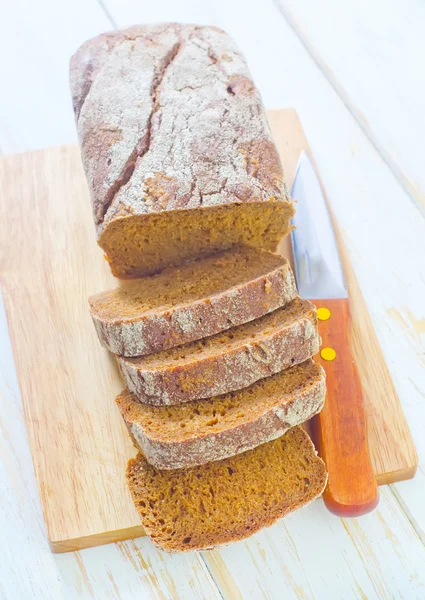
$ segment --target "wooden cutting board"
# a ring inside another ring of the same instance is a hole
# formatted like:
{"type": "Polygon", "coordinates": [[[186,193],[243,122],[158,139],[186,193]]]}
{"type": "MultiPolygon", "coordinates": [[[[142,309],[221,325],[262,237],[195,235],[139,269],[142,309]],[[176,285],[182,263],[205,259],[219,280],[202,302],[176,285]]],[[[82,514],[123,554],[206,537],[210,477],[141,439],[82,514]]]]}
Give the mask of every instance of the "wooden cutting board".
{"type": "MultiPolygon", "coordinates": [[[[29,439],[50,545],[54,552],[69,551],[144,535],[125,484],[124,474],[127,461],[135,452],[113,399],[123,387],[113,358],[99,344],[88,311],[87,299],[89,295],[113,286],[115,282],[96,242],[89,197],[77,146],[71,145],[1,158],[0,163],[0,186],[2,191],[0,229],[3,251],[0,264],[0,282],[5,304],[26,419],[29,439]]],[[[352,343],[366,397],[371,456],[378,482],[387,483],[413,477],[417,464],[417,457],[409,430],[345,249],[340,239],[343,259],[351,296],[353,320],[352,343]]],[[[291,109],[268,112],[290,186],[300,151],[308,146],[296,113],[291,109]]]]}

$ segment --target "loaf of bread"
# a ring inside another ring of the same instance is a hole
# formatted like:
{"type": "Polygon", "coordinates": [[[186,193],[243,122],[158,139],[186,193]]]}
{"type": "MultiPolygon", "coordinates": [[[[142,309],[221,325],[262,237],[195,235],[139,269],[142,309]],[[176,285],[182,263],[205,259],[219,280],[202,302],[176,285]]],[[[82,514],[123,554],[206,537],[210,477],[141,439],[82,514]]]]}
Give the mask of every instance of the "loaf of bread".
{"type": "Polygon", "coordinates": [[[114,274],[123,278],[140,276],[156,272],[190,258],[212,254],[241,243],[274,251],[281,237],[289,231],[293,209],[285,186],[280,161],[273,141],[259,93],[252,81],[247,65],[231,38],[219,28],[172,24],[133,27],[101,35],[83,44],[71,59],[70,74],[73,102],[83,162],[91,194],[99,245],[104,249],[114,274]]]}
{"type": "Polygon", "coordinates": [[[321,410],[325,396],[325,373],[311,358],[319,350],[316,307],[299,297],[288,260],[274,254],[281,237],[289,232],[294,211],[260,97],[241,53],[226,33],[215,27],[167,23],[133,27],[104,34],[85,42],[70,60],[70,82],[83,164],[92,201],[97,238],[114,275],[123,279],[139,278],[89,298],[91,315],[101,344],[115,354],[127,389],[117,397],[117,406],[140,453],[127,466],[127,484],[145,530],[155,544],[168,551],[201,550],[244,538],[318,497],[326,487],[326,468],[300,424],[321,410]]]}
{"type": "Polygon", "coordinates": [[[160,407],[143,404],[130,392],[124,391],[117,398],[117,404],[133,439],[149,463],[159,469],[187,468],[226,458],[253,448],[281,436],[290,428],[303,423],[321,410],[325,397],[325,372],[319,365],[310,360],[272,376],[261,380],[249,387],[229,394],[169,407],[160,407]]]}
{"type": "Polygon", "coordinates": [[[258,380],[279,372],[293,365],[303,362],[318,352],[320,341],[317,328],[317,314],[313,304],[298,297],[289,304],[255,320],[202,340],[146,356],[133,358],[116,357],[127,389],[135,394],[141,402],[156,405],[170,405],[215,396],[246,387],[258,380]]]}
{"type": "Polygon", "coordinates": [[[226,459],[187,469],[167,470],[158,470],[147,462],[141,453],[127,464],[127,478],[130,491],[145,530],[155,544],[168,552],[211,548],[216,546],[245,538],[264,527],[269,526],[288,513],[312,501],[323,492],[327,479],[325,465],[318,456],[307,433],[299,426],[288,431],[284,436],[241,454],[226,459]]]}
{"type": "Polygon", "coordinates": [[[243,246],[206,258],[186,263],[179,267],[167,269],[158,274],[129,282],[116,289],[98,294],[89,299],[91,314],[101,343],[113,353],[125,356],[142,356],[203,338],[255,319],[284,305],[295,298],[297,294],[296,284],[288,261],[280,256],[261,250],[243,246]]]}

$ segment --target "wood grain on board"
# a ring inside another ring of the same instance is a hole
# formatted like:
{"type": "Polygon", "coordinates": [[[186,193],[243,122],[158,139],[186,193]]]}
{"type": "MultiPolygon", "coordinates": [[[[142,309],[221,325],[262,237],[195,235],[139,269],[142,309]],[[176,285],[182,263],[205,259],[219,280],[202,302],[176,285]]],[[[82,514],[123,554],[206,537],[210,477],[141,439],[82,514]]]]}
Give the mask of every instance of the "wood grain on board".
{"type": "MultiPolygon", "coordinates": [[[[135,453],[113,400],[122,387],[114,359],[100,346],[88,313],[87,296],[114,285],[114,280],[96,242],[89,197],[77,146],[73,145],[2,158],[0,164],[0,182],[5,213],[0,217],[0,233],[4,248],[0,261],[0,279],[24,407],[31,450],[50,544],[53,551],[62,552],[140,536],[143,531],[124,482],[125,462],[135,453]]],[[[352,343],[366,397],[371,455],[378,483],[386,483],[410,477],[414,474],[417,458],[410,434],[362,297],[343,247],[346,274],[352,299],[352,343]]],[[[290,186],[300,150],[308,146],[295,112],[291,110],[269,112],[272,127],[282,158],[290,186]]]]}

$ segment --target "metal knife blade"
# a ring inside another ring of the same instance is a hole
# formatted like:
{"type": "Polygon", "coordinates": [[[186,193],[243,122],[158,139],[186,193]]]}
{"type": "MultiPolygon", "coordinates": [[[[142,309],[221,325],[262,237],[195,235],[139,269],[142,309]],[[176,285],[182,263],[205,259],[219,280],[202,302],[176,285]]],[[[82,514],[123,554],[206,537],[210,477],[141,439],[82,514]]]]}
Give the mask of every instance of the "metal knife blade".
{"type": "Polygon", "coordinates": [[[292,233],[297,280],[301,296],[311,299],[317,308],[318,326],[323,345],[322,349],[314,358],[325,369],[327,391],[325,404],[321,412],[313,418],[313,429],[318,450],[327,465],[328,473],[328,483],[323,496],[326,505],[330,511],[339,516],[350,517],[366,514],[377,506],[379,499],[378,489],[369,454],[366,417],[364,407],[362,387],[352,349],[350,337],[351,325],[350,306],[333,225],[319,180],[307,152],[302,151],[292,189],[293,198],[299,201],[294,221],[297,228],[292,233]]]}
{"type": "Polygon", "coordinates": [[[302,297],[309,299],[320,299],[347,298],[348,296],[333,225],[319,179],[309,156],[304,149],[300,156],[291,192],[292,198],[297,201],[296,212],[292,222],[295,228],[291,233],[293,246],[296,276],[299,292],[302,297]]]}

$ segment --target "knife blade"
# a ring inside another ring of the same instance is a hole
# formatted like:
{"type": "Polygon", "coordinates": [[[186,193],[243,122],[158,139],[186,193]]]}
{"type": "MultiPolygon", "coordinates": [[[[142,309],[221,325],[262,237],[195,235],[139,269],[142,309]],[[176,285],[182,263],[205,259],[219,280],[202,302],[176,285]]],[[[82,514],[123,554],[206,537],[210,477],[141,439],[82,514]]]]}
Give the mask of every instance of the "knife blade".
{"type": "Polygon", "coordinates": [[[366,422],[362,388],[350,344],[350,320],[349,299],[332,220],[318,176],[307,152],[302,150],[298,164],[292,189],[292,197],[297,203],[297,208],[293,221],[294,228],[291,234],[293,246],[296,278],[300,295],[316,303],[322,346],[320,353],[315,357],[324,367],[327,378],[327,395],[324,407],[319,415],[313,418],[313,432],[319,453],[325,461],[329,475],[324,497],[325,504],[330,511],[340,516],[359,516],[373,510],[378,504],[379,494],[369,455],[366,422]]]}

